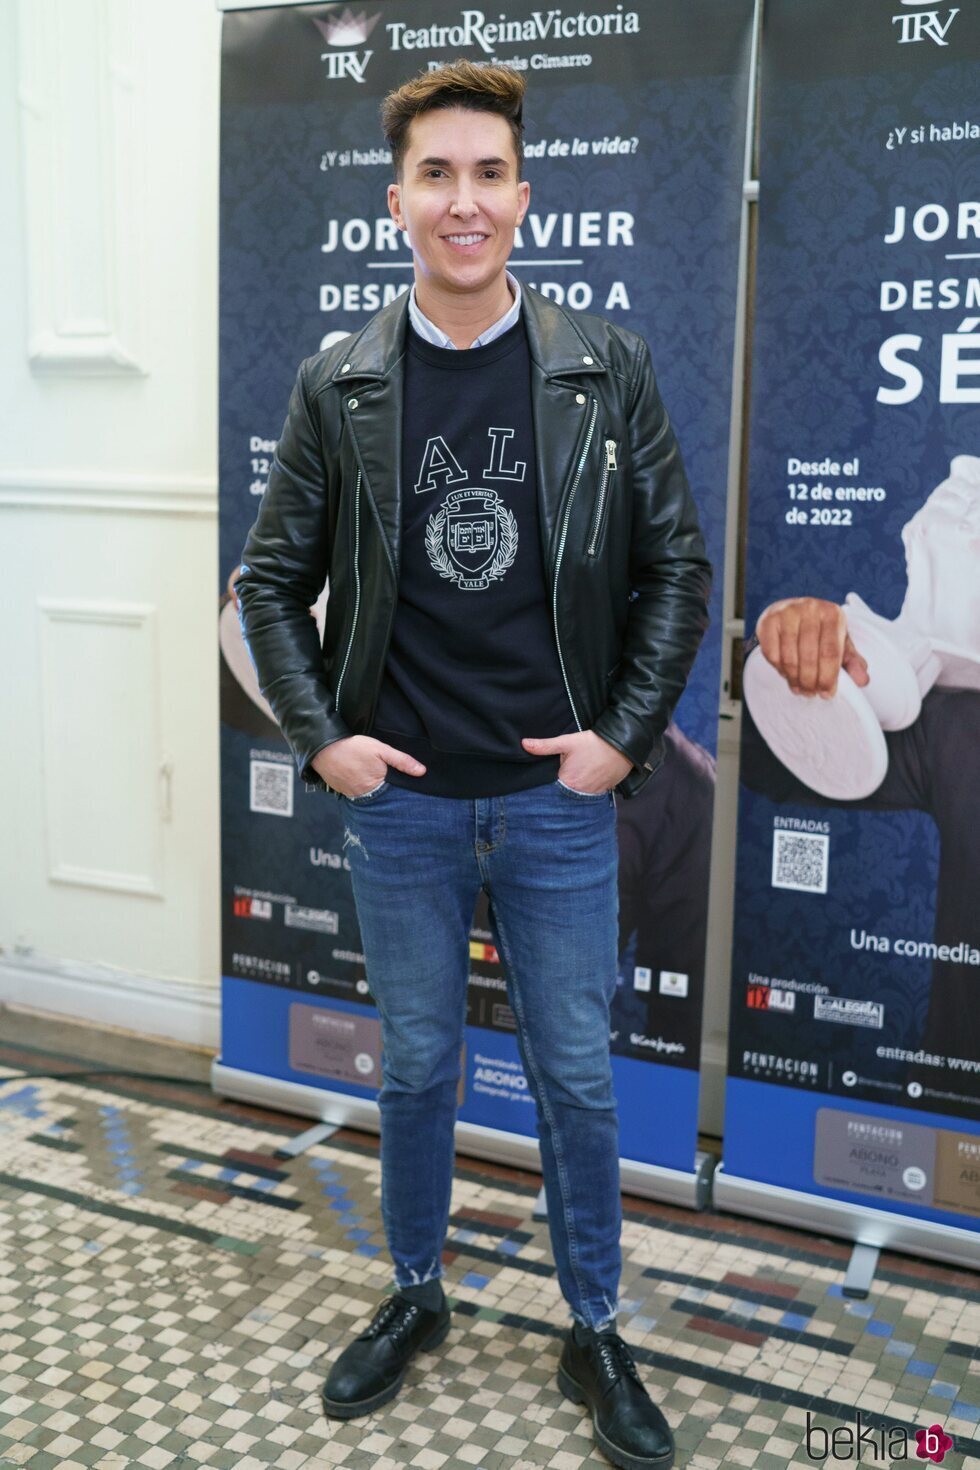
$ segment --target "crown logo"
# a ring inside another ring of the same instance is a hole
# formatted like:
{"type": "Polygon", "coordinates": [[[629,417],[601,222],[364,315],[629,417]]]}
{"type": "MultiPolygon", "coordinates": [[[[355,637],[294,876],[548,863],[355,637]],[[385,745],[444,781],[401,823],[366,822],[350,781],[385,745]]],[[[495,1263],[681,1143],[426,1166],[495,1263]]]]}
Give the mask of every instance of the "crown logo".
{"type": "Polygon", "coordinates": [[[355,47],[366,41],[380,17],[380,11],[369,19],[363,10],[357,15],[348,7],[338,16],[330,16],[324,21],[313,17],[313,22],[320,31],[328,45],[348,48],[355,47]]]}

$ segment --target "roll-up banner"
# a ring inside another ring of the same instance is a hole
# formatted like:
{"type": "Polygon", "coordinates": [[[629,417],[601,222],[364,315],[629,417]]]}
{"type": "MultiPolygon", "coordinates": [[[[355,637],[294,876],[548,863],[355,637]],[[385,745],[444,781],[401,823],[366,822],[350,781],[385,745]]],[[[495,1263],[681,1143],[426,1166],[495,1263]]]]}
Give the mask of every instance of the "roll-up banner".
{"type": "MultiPolygon", "coordinates": [[[[458,57],[507,63],[526,75],[526,169],[532,199],[509,266],[522,280],[573,311],[596,312],[647,337],[665,401],[676,426],[715,566],[722,565],[742,176],[752,16],[752,0],[650,0],[542,9],[524,0],[488,12],[441,0],[409,5],[368,2],[363,8],[333,3],[226,12],[222,63],[219,617],[221,660],[223,1031],[214,1084],[220,1089],[370,1124],[380,1077],[380,1033],[363,961],[347,869],[342,813],[335,797],[304,788],[256,684],[228,586],[266,483],[291,386],[301,359],[359,329],[413,279],[410,249],[388,216],[385,199],[392,166],[378,125],[381,98],[413,73],[458,57]]],[[[621,804],[621,969],[611,1040],[624,1160],[659,1169],[660,1188],[682,1195],[696,1170],[698,1074],[721,639],[719,584],[713,624],[669,733],[666,765],[639,797],[621,804]]],[[[535,1113],[519,1061],[505,978],[484,911],[478,907],[472,932],[469,1010],[460,1104],[461,1142],[534,1162],[535,1113]]],[[[312,614],[322,621],[326,591],[312,614]]]]}
{"type": "MultiPolygon", "coordinates": [[[[724,1163],[715,1183],[718,1203],[822,1222],[869,1242],[890,1240],[980,1265],[980,702],[980,8],[869,0],[768,0],[763,43],[759,234],[746,577],[748,630],[774,605],[790,599],[799,619],[843,607],[850,644],[834,698],[806,697],[751,641],[745,667],[734,965],[724,1163]]],[[[776,608],[785,646],[793,647],[792,620],[776,608]]]]}

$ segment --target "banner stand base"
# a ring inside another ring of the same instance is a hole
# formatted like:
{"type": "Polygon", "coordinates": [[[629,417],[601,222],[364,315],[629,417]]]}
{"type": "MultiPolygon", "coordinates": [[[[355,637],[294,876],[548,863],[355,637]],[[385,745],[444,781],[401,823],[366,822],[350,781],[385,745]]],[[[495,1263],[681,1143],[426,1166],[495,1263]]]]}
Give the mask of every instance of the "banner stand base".
{"type": "MultiPolygon", "coordinates": [[[[210,1078],[213,1091],[218,1095],[293,1114],[317,1118],[333,1132],[344,1126],[379,1133],[379,1120],[377,1102],[313,1086],[248,1072],[224,1064],[219,1057],[212,1062],[210,1078]]],[[[641,1197],[655,1199],[696,1210],[707,1207],[716,1156],[697,1151],[692,1172],[630,1160],[621,1160],[621,1182],[623,1190],[641,1197]]],[[[470,1123],[457,1122],[455,1136],[458,1152],[540,1173],[538,1139],[470,1123]]],[[[307,1130],[294,1144],[309,1139],[314,1130],[307,1130]]]]}
{"type": "Polygon", "coordinates": [[[852,1204],[728,1174],[721,1163],[715,1171],[712,1187],[712,1208],[849,1239],[861,1245],[923,1256],[972,1270],[980,1270],[980,1233],[886,1211],[852,1204]]]}
{"type": "Polygon", "coordinates": [[[874,1278],[880,1254],[879,1247],[856,1243],[853,1247],[842,1288],[843,1296],[848,1298],[865,1299],[869,1294],[874,1278]]]}
{"type": "Polygon", "coordinates": [[[331,1123],[323,1122],[313,1126],[291,1140],[281,1147],[277,1152],[292,1157],[296,1157],[303,1152],[328,1138],[338,1131],[338,1125],[331,1123]]]}

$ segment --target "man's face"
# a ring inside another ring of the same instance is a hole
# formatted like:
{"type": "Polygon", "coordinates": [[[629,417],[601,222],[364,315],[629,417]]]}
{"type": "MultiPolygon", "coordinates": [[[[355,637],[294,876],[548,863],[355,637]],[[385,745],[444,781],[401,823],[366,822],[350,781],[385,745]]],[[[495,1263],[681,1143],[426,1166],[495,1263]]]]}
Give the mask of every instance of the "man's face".
{"type": "Polygon", "coordinates": [[[399,228],[406,230],[414,256],[417,280],[439,291],[463,294],[480,293],[500,279],[513,247],[515,227],[521,223],[528,206],[530,189],[527,181],[518,181],[516,153],[508,121],[495,114],[454,108],[433,110],[412,120],[401,181],[388,187],[388,209],[399,228]]]}

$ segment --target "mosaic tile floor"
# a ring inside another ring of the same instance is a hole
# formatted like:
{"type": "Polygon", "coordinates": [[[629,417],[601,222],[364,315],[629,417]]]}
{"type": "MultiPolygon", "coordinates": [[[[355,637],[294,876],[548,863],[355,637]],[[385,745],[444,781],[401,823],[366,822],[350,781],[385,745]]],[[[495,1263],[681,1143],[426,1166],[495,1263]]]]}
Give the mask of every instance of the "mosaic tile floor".
{"type": "MultiPolygon", "coordinates": [[[[10,1073],[112,1065],[205,1080],[209,1059],[197,1053],[2,1010],[0,1019],[0,1465],[45,1470],[172,1470],[289,1470],[483,1467],[487,1470],[572,1470],[609,1463],[592,1445],[590,1423],[556,1389],[555,1372],[566,1315],[553,1272],[545,1225],[531,1218],[539,1182],[534,1175],[460,1158],[445,1273],[456,1316],[447,1344],[414,1363],[400,1396],[369,1419],[343,1424],[322,1419],[317,1396],[329,1363],[351,1333],[365,1323],[390,1281],[380,1228],[377,1141],[347,1130],[293,1159],[281,1150],[309,1122],[216,1098],[203,1088],[126,1079],[16,1080],[10,1073]]],[[[840,1290],[849,1249],[839,1242],[741,1219],[626,1199],[622,1325],[652,1392],[676,1430],[678,1467],[756,1466],[760,1470],[843,1461],[880,1466],[902,1460],[895,1435],[908,1433],[907,1459],[918,1464],[914,1431],[939,1423],[954,1442],[943,1467],[980,1466],[980,1276],[885,1253],[867,1301],[846,1300],[840,1290]]]]}

